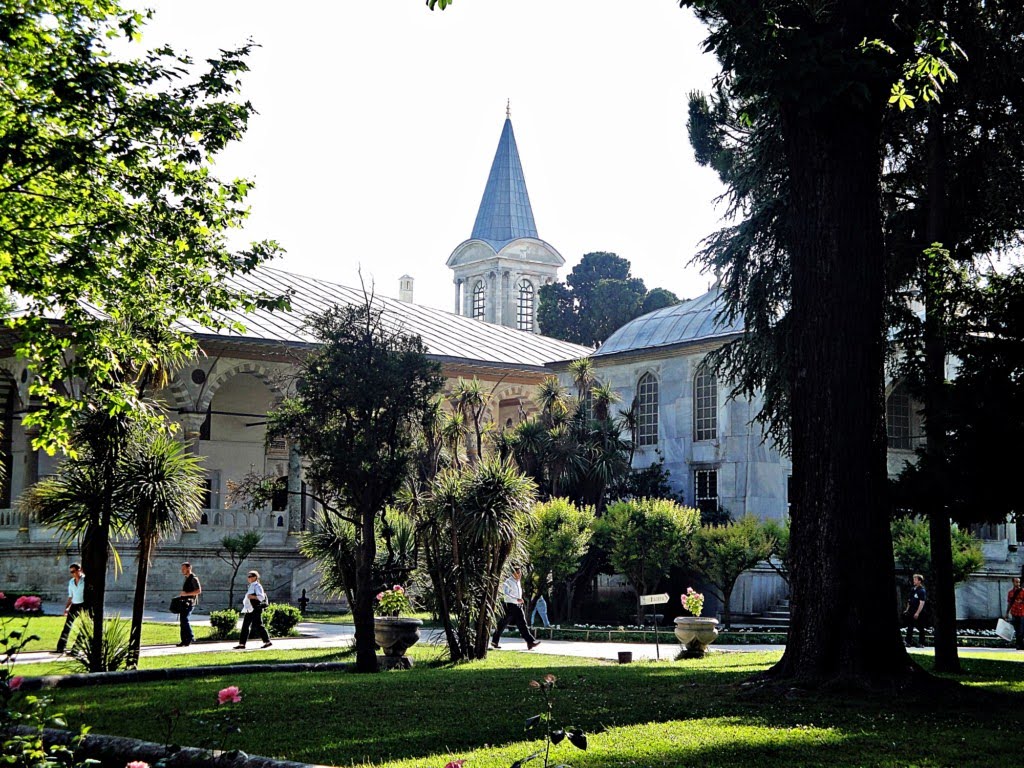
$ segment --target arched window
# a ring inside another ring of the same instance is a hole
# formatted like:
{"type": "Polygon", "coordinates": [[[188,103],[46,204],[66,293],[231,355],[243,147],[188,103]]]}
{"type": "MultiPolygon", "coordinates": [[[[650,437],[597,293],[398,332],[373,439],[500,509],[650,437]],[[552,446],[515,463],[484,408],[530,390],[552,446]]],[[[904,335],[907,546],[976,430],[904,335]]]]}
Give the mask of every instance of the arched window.
{"type": "Polygon", "coordinates": [[[474,286],[472,296],[472,319],[485,320],[485,287],[483,281],[477,281],[474,286]]]}
{"type": "Polygon", "coordinates": [[[886,418],[888,442],[888,447],[894,449],[910,450],[912,446],[911,423],[911,405],[909,392],[905,383],[901,382],[893,388],[886,402],[886,418]]]}
{"type": "Polygon", "coordinates": [[[637,386],[637,430],[636,441],[639,446],[656,445],[658,438],[659,383],[652,373],[646,373],[640,379],[637,386]]]}
{"type": "Polygon", "coordinates": [[[694,441],[712,440],[717,438],[718,401],[717,380],[715,375],[702,365],[694,376],[694,441]]]}
{"type": "Polygon", "coordinates": [[[517,330],[533,332],[534,328],[534,299],[535,295],[533,286],[528,280],[522,279],[518,286],[517,317],[517,330]]]}

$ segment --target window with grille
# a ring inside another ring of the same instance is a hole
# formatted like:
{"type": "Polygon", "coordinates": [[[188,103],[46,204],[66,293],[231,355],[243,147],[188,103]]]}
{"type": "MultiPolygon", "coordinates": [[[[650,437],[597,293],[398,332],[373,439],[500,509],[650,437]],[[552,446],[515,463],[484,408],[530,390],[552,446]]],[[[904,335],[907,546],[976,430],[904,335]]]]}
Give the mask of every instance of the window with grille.
{"type": "Polygon", "coordinates": [[[485,288],[482,281],[477,281],[473,289],[472,300],[472,319],[485,320],[485,288]]]}
{"type": "Polygon", "coordinates": [[[658,427],[659,385],[657,379],[650,373],[646,373],[640,379],[637,386],[637,432],[636,441],[639,446],[656,445],[658,441],[658,427]]]}
{"type": "Polygon", "coordinates": [[[895,386],[886,402],[886,416],[888,443],[889,448],[908,450],[912,448],[911,423],[911,406],[909,392],[905,384],[901,383],[895,386]]]}
{"type": "Polygon", "coordinates": [[[532,332],[534,328],[534,289],[532,284],[528,280],[524,279],[519,283],[518,290],[517,315],[517,329],[532,332]]]}
{"type": "Polygon", "coordinates": [[[718,497],[718,469],[700,469],[694,471],[695,506],[703,513],[712,513],[717,511],[719,506],[718,497]]]}
{"type": "Polygon", "coordinates": [[[697,441],[717,439],[718,403],[717,379],[715,375],[702,366],[694,376],[694,438],[697,441]]]}

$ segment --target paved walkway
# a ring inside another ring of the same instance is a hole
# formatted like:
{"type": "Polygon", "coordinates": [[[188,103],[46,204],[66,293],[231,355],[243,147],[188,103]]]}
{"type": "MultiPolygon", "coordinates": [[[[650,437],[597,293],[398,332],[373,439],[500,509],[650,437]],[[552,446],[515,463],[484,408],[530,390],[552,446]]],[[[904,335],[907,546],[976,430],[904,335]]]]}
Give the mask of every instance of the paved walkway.
{"type": "MultiPolygon", "coordinates": [[[[660,648],[652,643],[589,642],[546,639],[530,653],[616,660],[620,651],[632,651],[634,661],[658,658],[673,659],[680,648],[674,641],[661,643],[660,648]]],[[[343,648],[351,645],[355,639],[353,625],[303,622],[298,625],[299,637],[273,638],[273,649],[343,648]]],[[[141,655],[147,657],[232,651],[235,641],[208,642],[203,640],[183,649],[171,645],[143,646],[141,655]]],[[[784,650],[784,645],[713,645],[710,651],[734,653],[784,650]]],[[[1007,660],[1024,661],[1024,653],[1010,648],[959,648],[960,655],[966,657],[982,653],[998,653],[1006,656],[1007,660]]],[[[178,617],[168,612],[154,610],[144,612],[144,621],[178,624],[178,617]]],[[[500,652],[527,652],[525,641],[516,637],[503,637],[500,652]]],[[[55,660],[61,657],[48,652],[19,653],[18,663],[55,660]]],[[[443,635],[439,629],[424,630],[422,641],[443,643],[443,635]]],[[[108,615],[130,616],[131,608],[113,607],[108,610],[108,615]]],[[[209,620],[200,615],[192,617],[192,627],[209,627],[209,620]]],[[[44,608],[49,615],[62,613],[62,605],[48,603],[44,608]]],[[[241,661],[247,653],[260,648],[257,640],[250,642],[248,651],[236,651],[241,661]]],[[[914,648],[911,653],[932,654],[932,648],[914,648]]],[[[672,637],[666,633],[666,641],[672,637]]]]}

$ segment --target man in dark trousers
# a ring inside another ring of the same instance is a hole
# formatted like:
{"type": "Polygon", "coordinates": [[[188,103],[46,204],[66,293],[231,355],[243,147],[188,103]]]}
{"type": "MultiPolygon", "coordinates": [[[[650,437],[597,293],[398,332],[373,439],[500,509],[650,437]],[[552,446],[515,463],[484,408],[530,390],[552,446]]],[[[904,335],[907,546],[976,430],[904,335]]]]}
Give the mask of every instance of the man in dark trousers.
{"type": "Polygon", "coordinates": [[[521,569],[517,566],[513,566],[512,575],[504,581],[501,588],[504,605],[504,613],[492,637],[491,648],[500,648],[499,642],[503,631],[510,622],[514,623],[527,644],[527,649],[531,650],[541,643],[531,632],[526,620],[521,582],[521,569]]]}
{"type": "Polygon", "coordinates": [[[68,596],[64,612],[66,618],[62,632],[59,638],[55,652],[60,655],[65,652],[70,633],[76,618],[86,607],[85,590],[85,576],[79,563],[75,562],[69,565],[70,578],[68,584],[68,596]]]}
{"type": "Polygon", "coordinates": [[[916,645],[913,640],[913,633],[916,625],[918,632],[921,647],[925,644],[924,621],[922,614],[927,600],[927,596],[924,584],[924,577],[920,574],[913,574],[913,584],[906,610],[907,627],[906,634],[906,646],[912,646],[916,645]]]}
{"type": "Polygon", "coordinates": [[[195,606],[202,591],[200,583],[196,575],[192,571],[190,562],[183,562],[181,566],[181,572],[185,579],[179,596],[189,598],[187,604],[179,614],[180,622],[180,640],[177,647],[188,647],[194,640],[194,635],[189,620],[189,616],[195,606]]]}

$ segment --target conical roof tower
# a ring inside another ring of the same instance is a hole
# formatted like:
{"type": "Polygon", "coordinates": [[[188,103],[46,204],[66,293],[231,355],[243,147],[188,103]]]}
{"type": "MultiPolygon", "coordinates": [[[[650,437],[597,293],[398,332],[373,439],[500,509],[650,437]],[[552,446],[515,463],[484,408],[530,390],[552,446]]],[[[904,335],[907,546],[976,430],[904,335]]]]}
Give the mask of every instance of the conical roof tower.
{"type": "Polygon", "coordinates": [[[539,238],[510,116],[509,106],[470,238],[457,246],[446,263],[454,272],[456,312],[476,319],[539,333],[535,317],[538,290],[544,285],[556,281],[558,269],[565,261],[555,248],[539,238]]]}

